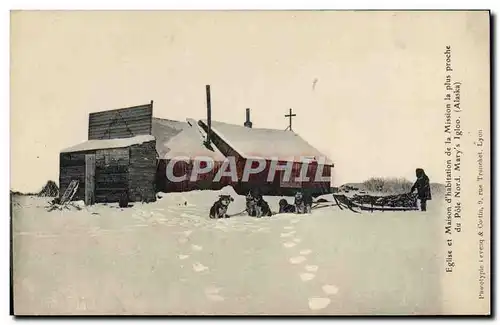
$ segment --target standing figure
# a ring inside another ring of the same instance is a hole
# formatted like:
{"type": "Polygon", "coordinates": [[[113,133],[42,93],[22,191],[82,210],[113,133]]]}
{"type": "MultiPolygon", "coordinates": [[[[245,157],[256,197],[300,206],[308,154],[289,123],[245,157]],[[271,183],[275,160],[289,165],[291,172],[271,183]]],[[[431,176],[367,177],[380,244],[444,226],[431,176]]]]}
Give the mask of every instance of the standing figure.
{"type": "Polygon", "coordinates": [[[414,193],[412,192],[417,188],[418,198],[420,201],[421,211],[426,211],[427,201],[432,199],[430,187],[430,182],[428,177],[425,173],[423,169],[417,167],[416,172],[417,179],[412,187],[410,193],[414,193]]]}

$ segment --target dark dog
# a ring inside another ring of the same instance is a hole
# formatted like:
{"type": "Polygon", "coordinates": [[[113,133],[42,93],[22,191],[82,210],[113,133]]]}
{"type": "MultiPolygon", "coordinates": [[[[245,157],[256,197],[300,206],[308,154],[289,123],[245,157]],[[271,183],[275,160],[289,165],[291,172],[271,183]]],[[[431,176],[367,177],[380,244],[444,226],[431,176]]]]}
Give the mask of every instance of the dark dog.
{"type": "Polygon", "coordinates": [[[254,197],[251,192],[249,192],[246,197],[246,210],[249,216],[255,216],[256,214],[256,201],[254,197]]]}
{"type": "Polygon", "coordinates": [[[210,210],[210,218],[214,219],[214,218],[218,219],[219,218],[230,218],[227,214],[226,215],[229,204],[235,200],[229,195],[220,195],[218,200],[214,203],[210,210]]]}
{"type": "Polygon", "coordinates": [[[268,203],[259,195],[255,200],[255,216],[259,218],[263,216],[272,216],[272,213],[268,203]]]}
{"type": "Polygon", "coordinates": [[[305,194],[301,192],[297,192],[295,196],[294,204],[295,204],[296,213],[300,214],[311,213],[312,203],[312,197],[309,195],[305,194]]]}
{"type": "Polygon", "coordinates": [[[279,202],[280,210],[279,208],[279,213],[295,213],[296,209],[294,205],[287,203],[289,202],[285,199],[281,199],[279,202]]]}
{"type": "Polygon", "coordinates": [[[262,195],[259,194],[254,192],[249,192],[247,196],[246,197],[246,210],[249,216],[254,216],[259,218],[263,216],[271,216],[272,214],[268,203],[263,199],[262,195]]]}

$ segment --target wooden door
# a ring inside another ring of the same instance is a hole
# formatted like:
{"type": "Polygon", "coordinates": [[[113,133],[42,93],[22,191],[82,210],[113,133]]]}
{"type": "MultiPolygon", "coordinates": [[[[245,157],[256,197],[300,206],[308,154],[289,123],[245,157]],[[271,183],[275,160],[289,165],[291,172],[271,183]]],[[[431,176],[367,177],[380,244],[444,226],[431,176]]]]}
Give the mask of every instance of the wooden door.
{"type": "Polygon", "coordinates": [[[85,205],[91,205],[95,203],[95,179],[96,159],[95,154],[86,154],[85,157],[85,205]]]}

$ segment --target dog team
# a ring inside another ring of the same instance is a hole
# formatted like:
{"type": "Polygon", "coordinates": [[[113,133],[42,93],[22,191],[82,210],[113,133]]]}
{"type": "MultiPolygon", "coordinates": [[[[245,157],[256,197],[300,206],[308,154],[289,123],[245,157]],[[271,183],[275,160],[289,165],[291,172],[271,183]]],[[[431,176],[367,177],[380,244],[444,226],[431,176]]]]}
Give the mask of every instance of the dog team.
{"type": "MultiPolygon", "coordinates": [[[[312,203],[312,196],[305,194],[300,191],[295,194],[294,200],[294,204],[291,204],[284,198],[279,201],[279,213],[293,213],[302,214],[311,213],[312,203]]],[[[246,208],[245,210],[249,216],[260,218],[267,216],[271,216],[274,214],[269,205],[258,191],[251,191],[246,196],[246,208]]],[[[229,195],[220,195],[218,200],[213,205],[210,210],[210,218],[214,219],[223,218],[229,218],[227,211],[229,204],[235,200],[229,195]]]]}

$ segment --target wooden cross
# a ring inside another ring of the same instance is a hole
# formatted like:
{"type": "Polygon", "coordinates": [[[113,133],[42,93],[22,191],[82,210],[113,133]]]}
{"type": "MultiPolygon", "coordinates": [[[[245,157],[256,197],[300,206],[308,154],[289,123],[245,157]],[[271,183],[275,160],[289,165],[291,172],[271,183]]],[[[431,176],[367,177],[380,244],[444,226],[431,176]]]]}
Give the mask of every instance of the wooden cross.
{"type": "Polygon", "coordinates": [[[289,117],[289,127],[288,125],[287,130],[290,129],[288,130],[292,131],[292,118],[296,116],[296,114],[292,114],[292,110],[290,107],[289,112],[289,114],[287,115],[285,115],[285,117],[289,117]]]}

